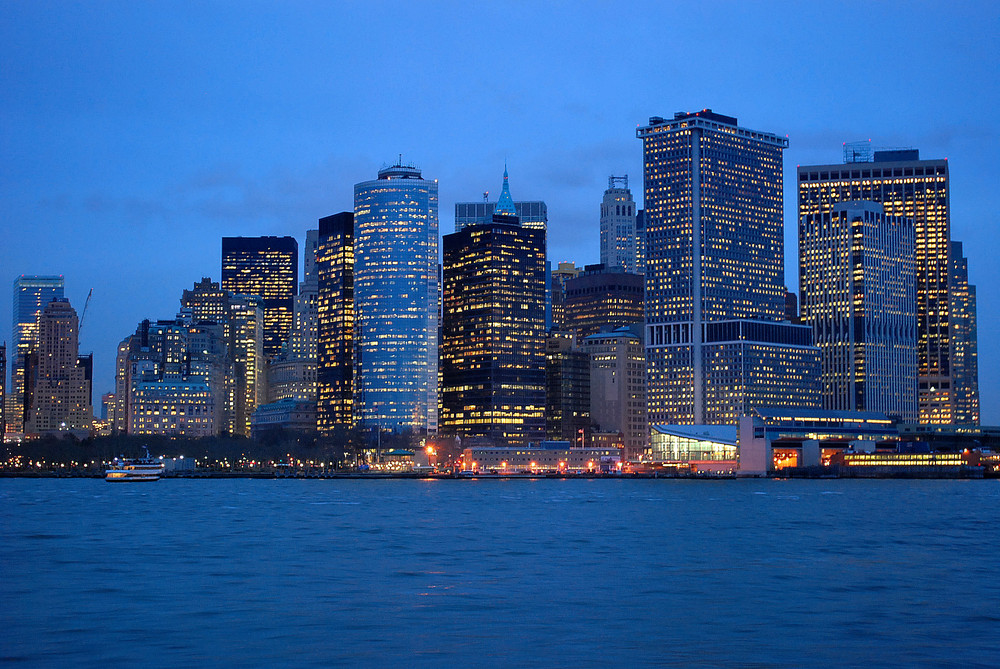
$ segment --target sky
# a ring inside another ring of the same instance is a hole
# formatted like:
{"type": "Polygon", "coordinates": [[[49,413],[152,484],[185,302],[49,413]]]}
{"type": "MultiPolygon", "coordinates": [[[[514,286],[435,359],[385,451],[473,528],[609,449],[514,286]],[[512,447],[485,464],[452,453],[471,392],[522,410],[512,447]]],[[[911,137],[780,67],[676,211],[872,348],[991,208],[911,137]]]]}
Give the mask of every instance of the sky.
{"type": "Polygon", "coordinates": [[[971,283],[978,286],[979,367],[983,424],[1000,425],[1000,354],[991,339],[1000,328],[1000,234],[1000,210],[990,198],[1000,184],[997,55],[1000,51],[1000,2],[885,3],[369,2],[0,2],[0,341],[11,341],[11,286],[19,274],[64,274],[67,297],[80,312],[90,289],[94,292],[81,333],[81,352],[94,352],[96,400],[113,389],[115,346],[143,320],[173,318],[182,292],[204,276],[219,281],[222,236],[293,235],[301,242],[320,217],[353,208],[353,186],[402,157],[439,182],[441,234],[454,230],[454,202],[498,196],[505,162],[514,199],[547,201],[550,261],[599,262],[599,206],[609,176],[627,174],[637,203],[642,199],[642,155],[634,129],[652,117],[707,108],[738,118],[740,126],[789,136],[785,159],[786,282],[797,290],[795,166],[842,162],[842,143],[870,139],[874,147],[915,147],[923,158],[949,158],[953,239],[964,241],[971,283]]]}

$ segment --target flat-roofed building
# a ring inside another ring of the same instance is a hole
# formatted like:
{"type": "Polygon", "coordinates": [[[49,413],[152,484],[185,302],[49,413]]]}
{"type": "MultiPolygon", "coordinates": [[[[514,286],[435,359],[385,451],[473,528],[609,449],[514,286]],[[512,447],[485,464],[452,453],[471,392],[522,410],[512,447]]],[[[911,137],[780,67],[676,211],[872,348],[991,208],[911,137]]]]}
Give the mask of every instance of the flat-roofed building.
{"type": "Polygon", "coordinates": [[[582,350],[588,355],[590,370],[590,418],[598,431],[620,433],[625,449],[625,459],[629,461],[638,460],[645,451],[648,443],[646,400],[646,368],[644,348],[640,337],[628,328],[619,328],[612,332],[594,334],[583,339],[582,350]]]}
{"type": "Polygon", "coordinates": [[[950,285],[951,260],[949,165],[947,159],[921,160],[916,149],[877,151],[847,151],[853,145],[845,145],[845,164],[802,165],[797,168],[799,218],[829,213],[835,204],[848,201],[873,201],[883,205],[885,215],[913,220],[915,230],[917,339],[919,409],[919,420],[923,423],[955,423],[958,411],[953,364],[950,285]]]}
{"type": "Polygon", "coordinates": [[[502,474],[527,473],[614,473],[622,470],[622,451],[618,448],[559,448],[523,447],[503,448],[476,447],[463,449],[463,466],[465,470],[480,473],[498,473],[502,474]]]}
{"type": "Polygon", "coordinates": [[[579,340],[596,333],[610,331],[620,327],[644,323],[644,291],[645,279],[642,275],[629,273],[620,267],[607,267],[601,264],[586,266],[583,272],[565,281],[565,329],[575,333],[579,340]]]}
{"type": "Polygon", "coordinates": [[[222,273],[221,288],[232,293],[258,296],[262,301],[264,313],[263,344],[263,354],[268,358],[279,354],[290,333],[294,318],[294,300],[297,293],[298,275],[298,243],[294,237],[222,237],[222,273]]]}
{"type": "Polygon", "coordinates": [[[338,426],[354,425],[354,341],[355,315],[354,290],[354,212],[342,212],[319,220],[319,234],[317,251],[318,299],[318,321],[319,339],[317,353],[317,384],[318,388],[317,425],[321,434],[328,435],[338,426]]]}
{"type": "Polygon", "coordinates": [[[822,402],[825,409],[851,411],[879,411],[913,423],[918,418],[916,285],[913,220],[886,216],[881,203],[856,201],[836,203],[826,212],[804,215],[799,224],[800,287],[802,323],[811,327],[814,341],[822,353],[822,402]]]}

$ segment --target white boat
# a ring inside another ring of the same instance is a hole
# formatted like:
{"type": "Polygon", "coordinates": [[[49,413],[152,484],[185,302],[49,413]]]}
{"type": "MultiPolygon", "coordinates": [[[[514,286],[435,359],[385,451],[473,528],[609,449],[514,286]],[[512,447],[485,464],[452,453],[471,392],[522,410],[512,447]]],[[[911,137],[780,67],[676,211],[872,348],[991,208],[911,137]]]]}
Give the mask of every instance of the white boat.
{"type": "Polygon", "coordinates": [[[106,470],[105,480],[111,482],[134,482],[159,480],[164,470],[164,465],[162,461],[149,455],[148,449],[144,448],[145,456],[138,458],[115,458],[110,468],[106,470]]]}

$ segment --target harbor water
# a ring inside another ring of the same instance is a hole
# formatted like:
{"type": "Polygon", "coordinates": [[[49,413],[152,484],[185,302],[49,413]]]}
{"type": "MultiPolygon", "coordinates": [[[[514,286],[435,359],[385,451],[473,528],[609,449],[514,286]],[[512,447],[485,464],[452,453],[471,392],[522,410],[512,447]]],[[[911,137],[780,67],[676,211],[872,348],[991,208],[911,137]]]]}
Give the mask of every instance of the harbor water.
{"type": "Polygon", "coordinates": [[[179,480],[113,485],[97,479],[4,479],[0,481],[0,660],[28,667],[513,666],[731,667],[1000,666],[1000,481],[802,480],[704,481],[670,480],[179,480]]]}

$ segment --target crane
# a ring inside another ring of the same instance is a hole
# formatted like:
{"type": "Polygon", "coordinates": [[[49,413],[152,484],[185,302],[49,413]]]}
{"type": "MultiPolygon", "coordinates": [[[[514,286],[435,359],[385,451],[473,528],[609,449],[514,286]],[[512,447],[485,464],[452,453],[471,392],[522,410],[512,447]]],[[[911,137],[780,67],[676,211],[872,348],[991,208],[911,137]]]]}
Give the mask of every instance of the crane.
{"type": "Polygon", "coordinates": [[[86,299],[85,304],[81,316],[79,320],[78,329],[78,333],[82,328],[82,327],[93,292],[93,288],[91,288],[86,299]]]}

